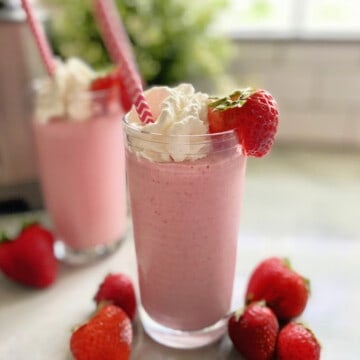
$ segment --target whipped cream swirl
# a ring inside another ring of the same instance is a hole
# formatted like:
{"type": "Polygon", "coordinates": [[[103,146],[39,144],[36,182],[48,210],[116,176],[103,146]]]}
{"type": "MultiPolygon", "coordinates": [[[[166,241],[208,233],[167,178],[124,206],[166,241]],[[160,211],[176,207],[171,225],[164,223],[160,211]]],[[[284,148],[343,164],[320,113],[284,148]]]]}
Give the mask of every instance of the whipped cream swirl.
{"type": "Polygon", "coordinates": [[[58,60],[55,73],[53,77],[43,79],[36,83],[35,116],[36,121],[44,123],[55,117],[59,117],[69,121],[82,121],[88,119],[91,113],[91,100],[90,96],[86,96],[92,80],[96,77],[96,73],[86,64],[79,59],[75,58],[70,58],[65,62],[58,60]]]}
{"type": "Polygon", "coordinates": [[[174,88],[164,87],[154,87],[145,92],[148,101],[153,113],[155,119],[155,123],[143,124],[139,118],[134,108],[128,113],[127,120],[131,127],[143,132],[147,140],[145,141],[139,137],[132,139],[133,148],[143,157],[153,161],[164,162],[172,161],[179,162],[187,160],[195,160],[206,156],[206,147],[209,145],[194,138],[188,137],[185,135],[204,135],[208,133],[208,124],[207,113],[208,95],[200,92],[196,92],[193,86],[189,84],[181,84],[174,88]]]}

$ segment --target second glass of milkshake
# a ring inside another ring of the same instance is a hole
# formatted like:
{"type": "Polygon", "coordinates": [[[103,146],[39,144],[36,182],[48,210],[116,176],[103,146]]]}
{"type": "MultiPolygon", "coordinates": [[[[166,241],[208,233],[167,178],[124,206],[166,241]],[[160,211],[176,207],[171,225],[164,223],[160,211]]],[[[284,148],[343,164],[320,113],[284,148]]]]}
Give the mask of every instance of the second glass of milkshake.
{"type": "Polygon", "coordinates": [[[60,260],[74,264],[83,264],[113,252],[119,245],[125,235],[127,204],[126,200],[125,163],[121,120],[124,113],[118,101],[118,93],[112,88],[94,91],[88,88],[96,75],[87,65],[77,59],[70,59],[65,63],[59,63],[54,77],[41,80],[36,86],[36,104],[33,128],[39,168],[40,181],[46,208],[53,224],[56,237],[56,252],[60,260]]]}
{"type": "Polygon", "coordinates": [[[184,84],[172,89],[165,87],[153,88],[145,93],[156,122],[143,125],[133,109],[125,118],[123,123],[125,137],[127,173],[138,269],[141,305],[140,316],[146,332],[159,343],[176,348],[193,348],[203,346],[218,340],[226,331],[227,315],[230,311],[235,273],[236,255],[242,193],[246,164],[246,160],[234,130],[212,134],[208,134],[207,113],[208,96],[194,91],[191,85],[184,84]]]}

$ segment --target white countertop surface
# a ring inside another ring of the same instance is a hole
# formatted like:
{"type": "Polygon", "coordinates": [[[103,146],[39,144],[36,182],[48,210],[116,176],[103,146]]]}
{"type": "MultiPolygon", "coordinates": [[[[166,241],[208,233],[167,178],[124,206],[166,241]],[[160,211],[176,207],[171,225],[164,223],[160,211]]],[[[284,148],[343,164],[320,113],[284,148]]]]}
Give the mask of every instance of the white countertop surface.
{"type": "MultiPolygon", "coordinates": [[[[316,334],[322,345],[322,360],[360,360],[360,309],[360,234],[358,205],[360,201],[359,165],[347,178],[343,174],[348,163],[341,161],[333,164],[333,174],[341,170],[338,177],[332,177],[325,171],[320,177],[322,169],[307,162],[308,167],[299,168],[295,158],[289,155],[288,168],[277,170],[276,153],[273,162],[250,163],[245,191],[238,257],[235,296],[235,304],[241,303],[248,276],[258,262],[271,255],[285,256],[290,258],[294,268],[311,280],[312,292],[308,305],[301,318],[316,334]],[[271,175],[269,169],[271,163],[273,167],[271,175]]],[[[89,266],[77,267],[61,266],[57,282],[48,289],[39,291],[25,288],[8,280],[0,274],[0,360],[70,360],[69,343],[72,328],[85,320],[94,308],[93,297],[100,283],[108,272],[123,272],[129,274],[136,284],[136,268],[132,234],[130,230],[127,238],[115,254],[89,266]]],[[[227,336],[219,343],[198,350],[184,351],[169,349],[155,343],[146,336],[137,320],[134,329],[135,335],[131,359],[161,360],[224,359],[242,359],[232,348],[227,336]]],[[[14,230],[24,217],[39,218],[47,223],[46,213],[39,212],[0,217],[0,230],[14,230]]],[[[347,170],[352,169],[349,162],[347,170]]]]}
{"type": "MultiPolygon", "coordinates": [[[[253,267],[261,260],[271,254],[287,256],[291,259],[294,267],[311,279],[312,293],[307,307],[301,319],[313,329],[323,345],[323,360],[360,359],[359,333],[360,313],[359,263],[360,245],[357,241],[344,244],[326,239],[286,237],[274,239],[270,237],[259,237],[244,235],[239,239],[239,248],[235,303],[241,304],[246,281],[253,267]]],[[[61,266],[58,281],[47,290],[35,290],[24,288],[0,276],[0,360],[70,360],[69,341],[72,327],[84,321],[94,308],[93,297],[99,284],[107,273],[117,271],[127,273],[136,281],[136,268],[132,235],[129,231],[128,237],[117,252],[109,257],[91,265],[80,267],[61,266]]],[[[141,326],[138,321],[134,327],[135,337],[131,359],[240,359],[232,348],[227,338],[212,346],[194,351],[180,351],[172,350],[156,344],[143,333],[141,326]]]]}

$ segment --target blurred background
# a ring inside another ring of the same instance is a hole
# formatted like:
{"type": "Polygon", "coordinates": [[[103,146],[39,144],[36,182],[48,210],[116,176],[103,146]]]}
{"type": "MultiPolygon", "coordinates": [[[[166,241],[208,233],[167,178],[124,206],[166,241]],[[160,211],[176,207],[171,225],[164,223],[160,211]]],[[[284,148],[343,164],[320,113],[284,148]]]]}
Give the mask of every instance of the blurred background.
{"type": "MultiPolygon", "coordinates": [[[[355,238],[360,236],[360,230],[357,225],[357,208],[360,201],[360,118],[360,21],[360,1],[324,0],[205,0],[115,0],[134,48],[138,64],[147,86],[164,84],[171,85],[186,81],[194,83],[197,89],[214,94],[223,94],[238,87],[253,86],[266,88],[276,97],[280,108],[280,125],[275,147],[271,154],[264,159],[249,159],[248,179],[244,207],[254,210],[244,212],[243,228],[250,231],[259,226],[259,217],[263,231],[307,233],[355,238]],[[281,205],[274,211],[274,202],[281,205]]],[[[42,208],[42,201],[39,189],[30,128],[31,114],[31,81],[44,72],[18,0],[0,0],[0,176],[0,212],[5,213],[42,208]]],[[[88,0],[33,0],[56,55],[60,57],[79,56],[99,70],[112,67],[96,27],[88,0]]]]}

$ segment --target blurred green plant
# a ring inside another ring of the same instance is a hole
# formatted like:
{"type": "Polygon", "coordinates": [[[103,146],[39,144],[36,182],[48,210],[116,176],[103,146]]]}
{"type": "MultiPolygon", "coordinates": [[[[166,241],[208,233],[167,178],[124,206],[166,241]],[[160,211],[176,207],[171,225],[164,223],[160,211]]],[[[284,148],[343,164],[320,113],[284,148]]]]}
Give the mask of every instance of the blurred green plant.
{"type": "Polygon", "coordinates": [[[249,16],[256,20],[262,20],[271,17],[271,16],[273,12],[273,7],[271,3],[268,2],[270,1],[264,0],[254,0],[251,5],[250,11],[249,12],[249,16]]]}
{"type": "MultiPolygon", "coordinates": [[[[219,12],[227,6],[227,0],[203,0],[199,1],[189,0],[115,0],[133,46],[140,71],[144,79],[149,85],[158,84],[172,85],[182,81],[191,81],[195,79],[215,80],[223,73],[231,54],[230,42],[223,37],[218,37],[209,30],[219,12]]],[[[112,65],[100,36],[91,11],[91,2],[87,0],[42,0],[43,4],[51,10],[51,38],[56,54],[64,58],[71,56],[79,56],[97,69],[102,69],[112,65]]]]}

